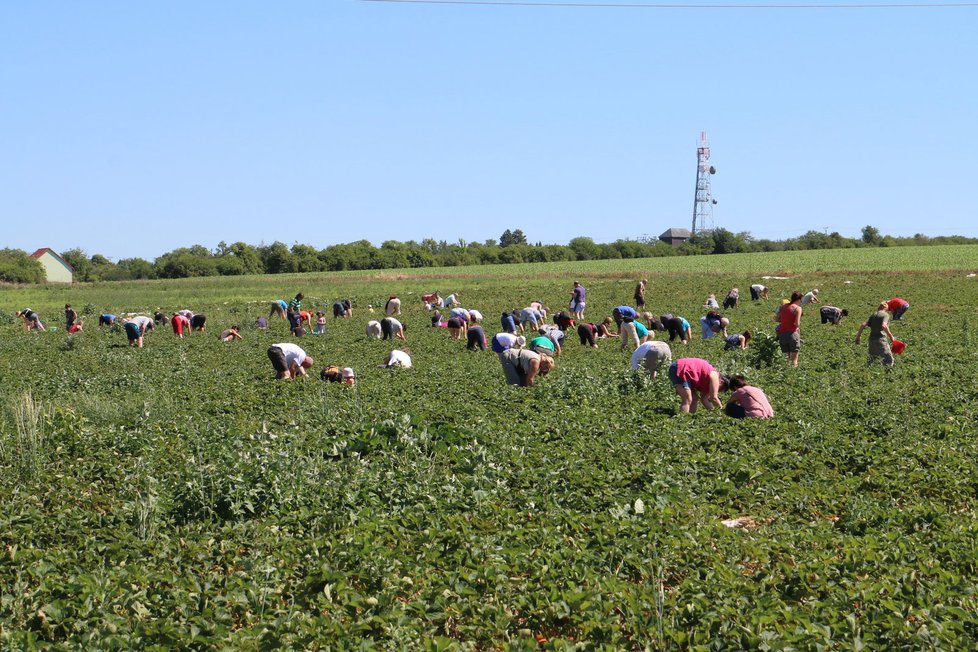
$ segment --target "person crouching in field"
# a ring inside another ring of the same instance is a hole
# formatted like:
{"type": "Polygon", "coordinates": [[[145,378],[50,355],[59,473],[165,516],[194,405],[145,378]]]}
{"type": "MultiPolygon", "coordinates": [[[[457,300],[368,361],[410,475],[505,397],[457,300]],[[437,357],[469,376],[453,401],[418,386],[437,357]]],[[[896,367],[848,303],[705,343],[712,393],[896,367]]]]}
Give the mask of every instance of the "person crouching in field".
{"type": "Polygon", "coordinates": [[[736,333],[728,335],[725,339],[724,351],[739,350],[745,350],[752,338],[752,334],[750,330],[746,330],[742,333],[736,333]]]}
{"type": "Polygon", "coordinates": [[[467,330],[466,334],[467,340],[467,350],[473,350],[477,349],[484,351],[487,347],[486,336],[483,328],[479,325],[470,325],[467,330]]]}
{"type": "Polygon", "coordinates": [[[706,360],[699,358],[681,358],[673,362],[669,369],[668,374],[675,390],[681,399],[680,411],[686,413],[695,413],[699,402],[708,410],[720,407],[721,403],[718,396],[719,391],[726,388],[727,380],[706,360]]]}
{"type": "Polygon", "coordinates": [[[633,353],[631,358],[630,365],[633,370],[637,370],[644,369],[645,373],[655,379],[658,371],[661,365],[671,363],[672,357],[671,349],[667,343],[660,341],[647,341],[640,345],[633,353]]]}
{"type": "Polygon", "coordinates": [[[723,308],[726,310],[733,309],[737,308],[739,300],[739,289],[735,287],[729,291],[724,300],[723,304],[723,308]]]}
{"type": "Polygon", "coordinates": [[[175,313],[170,320],[170,324],[173,330],[174,334],[181,338],[183,338],[184,331],[190,332],[190,320],[182,314],[175,313]]]}
{"type": "Polygon", "coordinates": [[[46,330],[38,315],[34,311],[29,308],[23,310],[16,313],[16,316],[20,317],[23,319],[25,330],[29,331],[33,330],[44,331],[46,330]]]}
{"type": "Polygon", "coordinates": [[[240,334],[238,325],[234,325],[222,332],[219,336],[219,340],[222,342],[229,342],[238,339],[243,340],[243,338],[240,334]]]}
{"type": "Polygon", "coordinates": [[[534,385],[537,377],[547,375],[554,366],[553,358],[548,355],[536,353],[527,349],[517,349],[509,348],[498,355],[504,371],[507,384],[529,387],[534,385]]]}
{"type": "Polygon", "coordinates": [[[893,320],[897,321],[901,320],[904,313],[909,309],[910,305],[905,299],[899,298],[892,298],[887,303],[887,310],[893,314],[893,320]]]}
{"type": "Polygon", "coordinates": [[[894,338],[888,325],[889,317],[887,310],[887,302],[881,302],[878,306],[876,312],[869,316],[865,322],[858,328],[855,344],[859,344],[863,330],[868,327],[870,331],[868,346],[868,357],[867,364],[872,364],[876,358],[881,358],[884,366],[889,367],[894,364],[894,359],[890,345],[894,338]]]}
{"type": "Polygon", "coordinates": [[[578,325],[577,331],[582,345],[586,345],[592,348],[598,348],[596,340],[602,338],[613,337],[617,337],[618,333],[610,331],[610,325],[614,323],[612,317],[607,317],[601,323],[597,324],[585,322],[578,325]]]}
{"type": "Polygon", "coordinates": [[[751,299],[755,301],[762,299],[767,299],[769,295],[769,288],[761,284],[754,284],[750,286],[751,299]]]}
{"type": "Polygon", "coordinates": [[[271,305],[268,317],[270,318],[277,315],[282,319],[286,319],[288,308],[288,303],[280,299],[272,302],[271,305]]]}
{"type": "Polygon", "coordinates": [[[413,366],[411,355],[411,349],[406,346],[401,349],[395,349],[391,351],[386,360],[380,367],[383,368],[398,368],[407,369],[413,366]]]}
{"type": "Polygon", "coordinates": [[[819,311],[820,312],[821,324],[830,323],[834,325],[839,325],[843,317],[849,316],[848,310],[826,305],[821,307],[819,311]]]}
{"type": "Polygon", "coordinates": [[[765,394],[761,389],[748,385],[743,375],[734,375],[729,380],[728,387],[732,392],[731,396],[725,407],[725,414],[735,418],[770,418],[774,416],[773,410],[765,394]]]}
{"type": "Polygon", "coordinates": [[[307,355],[303,349],[296,344],[287,342],[272,345],[267,351],[267,355],[276,373],[276,379],[290,379],[306,375],[306,370],[312,367],[314,363],[312,357],[307,355]]]}
{"type": "Polygon", "coordinates": [[[138,348],[142,348],[144,344],[144,337],[146,332],[154,329],[154,322],[150,317],[144,316],[137,316],[125,320],[123,324],[128,340],[129,346],[138,346],[138,348]]]}
{"type": "Polygon", "coordinates": [[[194,314],[190,319],[190,327],[192,331],[204,332],[206,325],[206,316],[199,314],[194,314]]]}

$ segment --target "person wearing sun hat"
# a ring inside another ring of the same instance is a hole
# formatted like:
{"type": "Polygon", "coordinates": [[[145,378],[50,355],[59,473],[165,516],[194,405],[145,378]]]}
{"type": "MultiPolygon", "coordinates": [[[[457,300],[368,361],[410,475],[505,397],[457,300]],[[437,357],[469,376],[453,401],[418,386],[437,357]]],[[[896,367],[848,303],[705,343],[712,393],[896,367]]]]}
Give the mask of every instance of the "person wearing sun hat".
{"type": "Polygon", "coordinates": [[[861,335],[864,329],[868,327],[870,331],[868,346],[868,357],[867,364],[872,364],[876,358],[881,358],[884,366],[889,367],[894,364],[894,359],[890,344],[894,339],[889,327],[889,314],[887,310],[887,301],[879,304],[876,312],[870,315],[864,323],[860,325],[855,341],[856,346],[860,343],[861,335]]]}

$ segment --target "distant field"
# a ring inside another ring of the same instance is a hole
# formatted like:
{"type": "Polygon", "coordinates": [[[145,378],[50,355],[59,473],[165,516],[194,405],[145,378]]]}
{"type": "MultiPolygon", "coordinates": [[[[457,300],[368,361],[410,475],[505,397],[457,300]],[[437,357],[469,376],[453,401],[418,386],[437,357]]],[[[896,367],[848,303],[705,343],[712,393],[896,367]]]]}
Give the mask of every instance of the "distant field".
{"type": "Polygon", "coordinates": [[[978,354],[978,277],[968,278],[978,247],[938,247],[401,271],[232,278],[4,289],[0,307],[0,649],[413,649],[432,650],[639,649],[973,649],[978,636],[978,354]],[[597,321],[631,298],[636,277],[649,276],[648,300],[653,313],[674,312],[693,321],[694,341],[671,346],[675,356],[705,357],[724,372],[742,373],[771,397],[775,419],[738,423],[717,412],[678,415],[679,401],[664,375],[653,382],[632,371],[616,339],[585,349],[570,332],[555,371],[533,388],[507,387],[495,354],[469,350],[431,323],[418,297],[425,291],[458,292],[465,305],[483,311],[488,335],[498,331],[499,313],[540,299],[557,309],[565,307],[575,277],[588,287],[587,317],[597,321]],[[290,298],[299,290],[308,295],[303,307],[328,310],[336,298],[352,297],[354,318],[329,321],[327,333],[299,341],[318,363],[355,367],[360,381],[352,388],[321,382],[317,375],[295,382],[274,382],[265,350],[288,337],[285,321],[273,320],[267,333],[252,327],[274,298],[290,298]],[[840,326],[822,325],[814,306],[803,317],[801,365],[796,371],[759,345],[773,331],[772,312],[782,296],[816,287],[827,302],[852,311],[840,326]],[[165,328],[148,335],[143,350],[129,348],[124,334],[95,326],[95,314],[149,311],[189,308],[208,315],[209,332],[179,339],[165,328]],[[893,332],[909,346],[892,370],[865,364],[866,344],[853,344],[858,325],[882,298],[904,296],[912,307],[893,332]],[[725,352],[718,338],[703,340],[696,325],[705,297],[740,286],[742,306],[729,312],[734,332],[749,328],[761,336],[747,351],[725,352]],[[397,371],[377,368],[394,345],[363,336],[390,293],[400,294],[416,368],[397,371]],[[24,333],[11,314],[27,305],[39,311],[52,332],[24,333]],[[68,337],[60,320],[65,301],[88,313],[86,332],[68,337]],[[770,275],[771,299],[751,303],[747,285],[770,275]],[[245,340],[222,345],[215,334],[233,323],[242,324],[245,340]],[[721,521],[747,516],[745,529],[728,529],[721,521]]]}

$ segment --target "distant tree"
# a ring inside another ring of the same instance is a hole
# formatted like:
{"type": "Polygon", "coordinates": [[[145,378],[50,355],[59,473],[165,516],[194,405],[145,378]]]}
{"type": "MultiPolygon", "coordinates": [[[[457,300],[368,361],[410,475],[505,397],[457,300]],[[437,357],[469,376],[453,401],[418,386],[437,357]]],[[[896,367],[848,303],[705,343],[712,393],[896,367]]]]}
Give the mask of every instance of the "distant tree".
{"type": "Polygon", "coordinates": [[[287,246],[281,242],[277,241],[271,244],[263,246],[258,248],[258,253],[261,259],[265,273],[273,274],[280,273],[292,273],[298,271],[298,262],[296,258],[287,246]]]}
{"type": "Polygon", "coordinates": [[[882,242],[882,237],[879,230],[873,226],[867,225],[861,229],[861,239],[866,245],[873,246],[879,246],[882,242]]]}
{"type": "Polygon", "coordinates": [[[567,244],[574,253],[576,260],[590,260],[598,258],[600,250],[591,237],[575,237],[567,244]]]}
{"type": "Polygon", "coordinates": [[[129,258],[119,260],[116,264],[114,269],[105,280],[138,280],[155,278],[155,270],[152,263],[141,258],[129,258]]]}
{"type": "Polygon", "coordinates": [[[11,283],[43,283],[46,279],[46,273],[43,266],[38,260],[21,250],[8,248],[0,250],[0,281],[11,283]]]}
{"type": "Polygon", "coordinates": [[[499,244],[501,247],[505,247],[522,244],[527,244],[527,238],[520,228],[513,231],[506,229],[500,238],[499,244]]]}
{"type": "Polygon", "coordinates": [[[74,279],[77,281],[90,281],[91,264],[87,254],[82,248],[73,248],[63,251],[61,254],[62,258],[74,269],[74,279]]]}

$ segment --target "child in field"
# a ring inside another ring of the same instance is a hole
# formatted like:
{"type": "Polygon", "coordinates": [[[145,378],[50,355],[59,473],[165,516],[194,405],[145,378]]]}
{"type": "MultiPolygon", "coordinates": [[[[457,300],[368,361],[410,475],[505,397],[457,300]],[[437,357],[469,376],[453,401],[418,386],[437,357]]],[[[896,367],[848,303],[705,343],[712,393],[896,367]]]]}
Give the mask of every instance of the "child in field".
{"type": "Polygon", "coordinates": [[[725,408],[725,413],[729,416],[736,418],[770,418],[774,416],[773,410],[765,394],[761,389],[748,385],[743,375],[736,375],[729,378],[728,387],[733,392],[725,408]]]}
{"type": "Polygon", "coordinates": [[[235,339],[243,339],[239,332],[239,327],[236,325],[234,325],[222,332],[219,336],[219,340],[222,342],[229,342],[235,339]]]}
{"type": "Polygon", "coordinates": [[[71,334],[83,331],[83,320],[77,320],[68,328],[67,333],[71,334]]]}
{"type": "Polygon", "coordinates": [[[316,325],[314,330],[314,334],[324,334],[326,329],[326,313],[323,311],[319,311],[316,313],[317,317],[316,325]]]}

